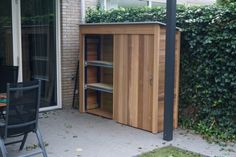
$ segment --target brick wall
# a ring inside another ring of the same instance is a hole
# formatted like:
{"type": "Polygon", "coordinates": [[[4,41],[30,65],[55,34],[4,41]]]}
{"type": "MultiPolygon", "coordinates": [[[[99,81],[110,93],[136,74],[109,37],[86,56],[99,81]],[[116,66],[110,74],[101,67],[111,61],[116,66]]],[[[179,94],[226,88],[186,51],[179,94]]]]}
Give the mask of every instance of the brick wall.
{"type": "MultiPolygon", "coordinates": [[[[80,24],[80,1],[82,0],[61,0],[61,54],[61,61],[62,65],[61,70],[62,74],[62,101],[63,107],[70,106],[72,103],[73,91],[74,85],[74,81],[72,80],[72,76],[75,75],[76,68],[77,62],[79,58],[79,29],[78,25],[80,24]]],[[[86,0],[85,4],[87,9],[87,7],[89,7],[96,6],[97,2],[97,0],[86,0]]]]}

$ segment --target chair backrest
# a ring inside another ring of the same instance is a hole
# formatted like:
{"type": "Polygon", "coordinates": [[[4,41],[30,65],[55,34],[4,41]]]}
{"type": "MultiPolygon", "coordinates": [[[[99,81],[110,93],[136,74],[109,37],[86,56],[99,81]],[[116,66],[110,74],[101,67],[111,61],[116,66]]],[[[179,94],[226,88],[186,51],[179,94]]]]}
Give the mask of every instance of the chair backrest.
{"type": "Polygon", "coordinates": [[[7,89],[7,83],[16,83],[18,79],[18,67],[16,66],[0,66],[0,93],[6,93],[7,89]]]}
{"type": "Polygon", "coordinates": [[[33,81],[21,83],[17,83],[9,84],[7,86],[7,102],[6,117],[5,138],[8,137],[15,136],[27,133],[33,131],[37,129],[40,100],[40,92],[41,82],[37,80],[33,81]]]}

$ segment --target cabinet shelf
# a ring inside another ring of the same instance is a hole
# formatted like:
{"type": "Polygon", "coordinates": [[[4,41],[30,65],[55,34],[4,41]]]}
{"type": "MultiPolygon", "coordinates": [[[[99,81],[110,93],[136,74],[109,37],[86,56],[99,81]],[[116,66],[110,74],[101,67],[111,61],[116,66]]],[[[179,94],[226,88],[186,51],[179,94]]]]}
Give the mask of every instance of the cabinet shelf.
{"type": "Polygon", "coordinates": [[[110,113],[110,112],[100,108],[96,108],[98,109],[93,109],[87,110],[87,113],[94,114],[92,115],[97,115],[105,118],[112,119],[112,113],[110,113]]]}
{"type": "Polygon", "coordinates": [[[96,66],[100,67],[113,68],[113,63],[111,62],[103,61],[96,60],[92,61],[86,61],[85,64],[87,66],[96,66]]]}
{"type": "Polygon", "coordinates": [[[113,93],[113,86],[109,84],[99,83],[89,83],[91,84],[86,84],[85,87],[85,89],[91,89],[95,90],[109,93],[113,93]]]}

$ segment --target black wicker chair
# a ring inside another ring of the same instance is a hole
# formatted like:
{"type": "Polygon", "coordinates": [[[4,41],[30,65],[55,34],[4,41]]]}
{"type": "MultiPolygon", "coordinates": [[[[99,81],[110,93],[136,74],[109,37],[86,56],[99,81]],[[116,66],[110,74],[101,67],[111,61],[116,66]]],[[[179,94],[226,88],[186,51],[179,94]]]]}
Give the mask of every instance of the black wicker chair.
{"type": "Polygon", "coordinates": [[[6,93],[7,89],[7,83],[17,83],[18,75],[18,67],[16,66],[0,66],[0,93],[6,93]]]}
{"type": "Polygon", "coordinates": [[[47,157],[47,155],[43,141],[40,132],[38,128],[38,119],[40,99],[40,89],[41,83],[38,81],[29,81],[31,82],[19,83],[7,84],[7,100],[6,115],[6,119],[4,123],[0,124],[0,146],[3,157],[7,157],[7,151],[5,145],[13,144],[17,143],[21,143],[20,150],[22,150],[24,146],[28,133],[32,132],[36,134],[40,149],[41,150],[32,152],[29,154],[23,156],[27,157],[42,153],[44,157],[47,157]],[[5,143],[5,139],[13,137],[19,137],[23,135],[23,140],[14,141],[9,143],[5,143]]]}

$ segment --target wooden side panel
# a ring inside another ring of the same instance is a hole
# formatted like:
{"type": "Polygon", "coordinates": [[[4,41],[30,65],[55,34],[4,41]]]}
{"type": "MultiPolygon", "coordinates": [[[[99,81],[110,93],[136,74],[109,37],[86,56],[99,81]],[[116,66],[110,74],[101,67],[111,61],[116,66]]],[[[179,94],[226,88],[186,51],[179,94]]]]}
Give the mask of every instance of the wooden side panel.
{"type": "MultiPolygon", "coordinates": [[[[158,114],[158,123],[159,129],[158,127],[158,132],[163,131],[164,110],[164,98],[165,72],[165,45],[166,35],[166,31],[164,27],[162,27],[160,34],[160,50],[159,58],[160,56],[159,71],[159,92],[158,99],[159,97],[158,104],[159,109],[158,114]]],[[[178,100],[179,82],[179,61],[180,53],[179,55],[180,47],[180,32],[177,32],[176,35],[176,47],[175,66],[175,73],[174,98],[174,114],[173,118],[174,122],[174,128],[177,128],[178,118],[178,100]]]]}
{"type": "Polygon", "coordinates": [[[86,59],[91,60],[96,60],[97,52],[96,54],[97,48],[98,40],[94,39],[91,38],[93,37],[87,39],[87,41],[88,45],[87,43],[87,56],[88,58],[86,59]]]}
{"type": "Polygon", "coordinates": [[[164,94],[165,76],[165,39],[166,33],[164,29],[162,27],[160,34],[160,43],[159,58],[160,58],[159,63],[159,74],[160,72],[159,79],[159,85],[158,90],[159,88],[158,99],[158,108],[159,106],[158,115],[158,132],[162,131],[163,129],[164,111],[164,94]]]}
{"type": "Polygon", "coordinates": [[[79,108],[80,112],[85,112],[84,99],[84,35],[80,34],[80,57],[79,61],[80,63],[79,74],[80,78],[79,79],[79,99],[80,99],[79,101],[80,105],[79,103],[79,108]]]}
{"type": "Polygon", "coordinates": [[[129,94],[128,107],[129,115],[128,119],[129,125],[136,127],[138,127],[138,96],[139,88],[138,90],[139,80],[139,43],[139,35],[132,35],[130,36],[129,37],[129,64],[129,72],[130,70],[129,77],[129,91],[128,96],[129,94]]]}
{"type": "Polygon", "coordinates": [[[179,32],[177,32],[176,37],[176,48],[175,65],[175,91],[174,108],[174,128],[177,128],[178,126],[178,113],[179,109],[178,111],[179,103],[179,92],[180,70],[180,47],[181,37],[181,33],[179,32]]]}
{"type": "MultiPolygon", "coordinates": [[[[101,38],[101,60],[106,61],[113,62],[113,35],[102,35],[101,38]]],[[[111,113],[113,112],[113,98],[112,94],[102,92],[101,95],[101,108],[111,113]]],[[[101,68],[101,82],[108,84],[113,84],[113,69],[111,68],[101,68]]]]}
{"type": "Polygon", "coordinates": [[[154,36],[152,35],[140,35],[139,57],[139,80],[138,93],[139,91],[138,102],[139,107],[138,112],[138,128],[151,131],[152,129],[152,124],[153,120],[152,118],[153,114],[152,109],[153,111],[153,105],[152,107],[153,101],[153,86],[154,82],[153,77],[153,69],[154,61],[153,63],[154,52],[153,54],[154,48],[154,36]]]}
{"type": "Polygon", "coordinates": [[[120,123],[124,124],[128,124],[128,92],[129,94],[128,87],[128,64],[129,66],[128,57],[128,35],[114,35],[114,63],[113,67],[114,71],[113,70],[114,75],[113,80],[114,83],[113,88],[113,119],[120,123]]]}
{"type": "Polygon", "coordinates": [[[158,118],[159,109],[159,103],[158,105],[159,98],[158,96],[160,91],[159,90],[159,76],[163,74],[160,73],[160,65],[159,67],[160,61],[160,55],[159,57],[160,51],[159,52],[160,46],[160,26],[156,26],[154,30],[154,41],[153,48],[154,46],[153,57],[153,71],[151,72],[152,74],[153,84],[152,88],[153,92],[152,102],[152,133],[157,133],[159,128],[158,121],[159,116],[158,118]]]}
{"type": "MultiPolygon", "coordinates": [[[[113,62],[113,36],[111,35],[104,35],[102,36],[101,37],[101,60],[111,62],[113,62]]],[[[113,82],[113,69],[109,68],[101,68],[101,81],[105,83],[112,84],[113,82]]]]}
{"type": "Polygon", "coordinates": [[[101,59],[105,61],[113,62],[113,52],[112,54],[113,50],[113,35],[102,35],[101,38],[101,59]]]}
{"type": "Polygon", "coordinates": [[[97,105],[96,92],[93,90],[88,90],[87,93],[88,97],[87,95],[87,108],[88,110],[91,109],[97,108],[98,104],[97,105]]]}

